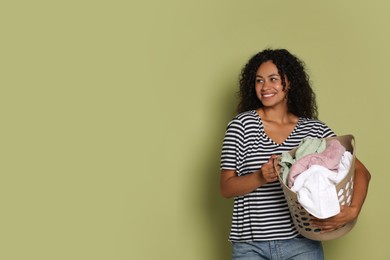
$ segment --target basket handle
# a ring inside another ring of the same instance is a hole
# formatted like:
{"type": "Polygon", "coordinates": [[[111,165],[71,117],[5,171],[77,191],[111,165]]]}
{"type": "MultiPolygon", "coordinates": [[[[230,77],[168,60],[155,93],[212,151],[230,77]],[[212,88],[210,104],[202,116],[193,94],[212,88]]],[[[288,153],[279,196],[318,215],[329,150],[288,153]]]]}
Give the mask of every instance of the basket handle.
{"type": "Polygon", "coordinates": [[[273,165],[274,167],[275,172],[279,178],[280,175],[280,171],[278,171],[277,167],[279,164],[281,156],[279,155],[274,161],[273,165]]]}

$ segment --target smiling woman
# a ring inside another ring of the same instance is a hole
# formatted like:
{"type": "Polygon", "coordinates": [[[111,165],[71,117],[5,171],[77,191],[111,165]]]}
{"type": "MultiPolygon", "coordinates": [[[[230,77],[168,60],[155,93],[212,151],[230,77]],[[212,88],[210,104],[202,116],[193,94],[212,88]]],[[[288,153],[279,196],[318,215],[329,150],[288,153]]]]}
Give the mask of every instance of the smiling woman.
{"type": "MultiPolygon", "coordinates": [[[[310,85],[308,76],[301,61],[286,50],[271,50],[267,49],[253,56],[242,70],[240,81],[240,102],[238,108],[238,115],[228,124],[222,148],[220,186],[221,193],[225,198],[234,197],[234,206],[231,230],[229,239],[233,245],[233,259],[272,259],[272,255],[282,256],[285,260],[293,256],[297,259],[323,259],[323,252],[321,242],[307,239],[299,235],[293,224],[289,210],[280,184],[278,180],[274,162],[277,156],[298,146],[304,138],[323,138],[335,136],[334,132],[325,124],[317,118],[317,108],[314,93],[310,85]]],[[[370,174],[360,162],[356,161],[355,182],[354,193],[351,204],[334,217],[321,221],[316,220],[312,224],[326,232],[356,220],[362,206],[367,193],[370,174]]]]}
{"type": "Polygon", "coordinates": [[[259,69],[257,70],[256,77],[256,87],[255,87],[257,96],[264,106],[266,103],[268,107],[272,105],[274,106],[278,105],[285,106],[287,105],[287,93],[288,81],[283,85],[281,80],[281,76],[279,75],[277,67],[271,61],[267,61],[260,65],[259,69]]]}

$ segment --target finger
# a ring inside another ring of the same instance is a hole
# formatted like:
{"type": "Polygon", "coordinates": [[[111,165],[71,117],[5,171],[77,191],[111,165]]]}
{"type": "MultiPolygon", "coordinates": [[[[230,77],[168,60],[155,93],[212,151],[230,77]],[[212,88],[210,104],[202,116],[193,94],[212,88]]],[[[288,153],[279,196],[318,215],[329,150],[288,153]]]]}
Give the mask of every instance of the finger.
{"type": "Polygon", "coordinates": [[[327,225],[329,226],[325,226],[320,228],[322,233],[323,230],[324,232],[328,232],[336,230],[344,226],[345,225],[327,225]]]}
{"type": "Polygon", "coordinates": [[[336,228],[333,228],[329,229],[321,229],[320,234],[321,234],[334,231],[335,229],[336,231],[336,228]]]}
{"type": "Polygon", "coordinates": [[[273,165],[274,163],[274,161],[277,157],[277,155],[271,155],[268,161],[269,162],[273,165]]]}
{"type": "Polygon", "coordinates": [[[274,166],[273,161],[271,158],[267,161],[269,162],[267,162],[263,165],[267,165],[269,167],[273,166],[272,167],[274,166]]]}
{"type": "Polygon", "coordinates": [[[319,228],[331,225],[330,222],[318,220],[313,220],[309,222],[311,223],[311,225],[315,227],[319,227],[319,228]]]}

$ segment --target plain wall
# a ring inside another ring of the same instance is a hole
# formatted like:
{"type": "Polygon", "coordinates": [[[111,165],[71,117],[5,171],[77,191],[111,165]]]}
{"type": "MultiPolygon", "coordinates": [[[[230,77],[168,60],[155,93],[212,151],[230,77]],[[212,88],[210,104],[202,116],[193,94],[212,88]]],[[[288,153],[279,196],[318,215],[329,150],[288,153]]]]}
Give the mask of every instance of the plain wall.
{"type": "Polygon", "coordinates": [[[1,130],[0,229],[0,259],[80,260],[91,259],[158,259],[215,260],[230,259],[231,249],[227,240],[231,218],[232,200],[223,199],[219,193],[219,162],[221,145],[227,123],[234,116],[238,76],[243,65],[255,53],[267,47],[286,48],[305,61],[317,95],[321,120],[325,121],[337,134],[353,134],[356,139],[358,157],[369,169],[373,176],[368,196],[356,227],[344,237],[324,243],[326,259],[384,259],[388,254],[389,178],[385,161],[389,153],[389,85],[388,80],[390,3],[384,0],[362,1],[256,0],[234,1],[181,1],[177,0],[155,1],[38,1],[5,2],[1,4],[0,95],[1,130]]]}

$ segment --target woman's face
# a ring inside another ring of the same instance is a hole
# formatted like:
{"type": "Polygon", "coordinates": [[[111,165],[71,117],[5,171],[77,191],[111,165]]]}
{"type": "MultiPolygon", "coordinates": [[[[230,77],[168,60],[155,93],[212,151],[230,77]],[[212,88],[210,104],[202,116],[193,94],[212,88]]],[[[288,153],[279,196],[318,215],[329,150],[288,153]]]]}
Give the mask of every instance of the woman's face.
{"type": "Polygon", "coordinates": [[[285,91],[282,82],[280,74],[279,76],[278,70],[275,64],[271,61],[268,61],[261,64],[258,69],[256,75],[256,82],[255,87],[257,96],[264,106],[268,107],[280,105],[287,105],[286,93],[289,83],[286,77],[286,86],[285,91]]]}

